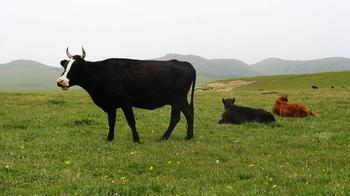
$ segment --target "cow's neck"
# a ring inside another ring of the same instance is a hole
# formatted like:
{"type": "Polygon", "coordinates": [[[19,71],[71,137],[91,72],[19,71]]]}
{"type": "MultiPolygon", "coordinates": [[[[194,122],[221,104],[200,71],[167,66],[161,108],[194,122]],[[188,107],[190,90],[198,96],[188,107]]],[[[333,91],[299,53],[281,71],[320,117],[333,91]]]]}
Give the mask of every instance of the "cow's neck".
{"type": "Polygon", "coordinates": [[[94,95],[99,89],[101,85],[100,86],[100,81],[97,79],[96,74],[98,74],[98,69],[99,67],[94,65],[94,63],[86,61],[85,62],[85,69],[83,70],[81,70],[81,72],[82,80],[78,85],[88,92],[90,95],[94,95]]]}

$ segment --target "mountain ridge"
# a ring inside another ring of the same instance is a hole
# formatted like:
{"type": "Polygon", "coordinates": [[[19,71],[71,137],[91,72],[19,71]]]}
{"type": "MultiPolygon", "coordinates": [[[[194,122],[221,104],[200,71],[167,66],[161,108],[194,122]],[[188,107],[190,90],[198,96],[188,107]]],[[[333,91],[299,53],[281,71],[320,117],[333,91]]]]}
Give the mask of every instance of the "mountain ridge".
{"type": "Polygon", "coordinates": [[[172,53],[166,55],[162,57],[156,58],[153,60],[167,60],[176,59],[182,61],[186,61],[192,64],[196,69],[198,74],[206,76],[215,78],[216,77],[233,77],[248,76],[261,75],[256,70],[252,70],[248,64],[242,61],[233,58],[217,59],[207,59],[203,57],[191,54],[185,55],[172,53]]]}
{"type": "Polygon", "coordinates": [[[56,88],[56,80],[57,76],[61,74],[63,70],[60,68],[46,65],[37,61],[31,60],[17,59],[19,60],[13,60],[8,63],[0,64],[0,91],[5,90],[33,90],[52,89],[56,88]]]}
{"type": "Polygon", "coordinates": [[[325,72],[334,71],[350,70],[350,58],[342,57],[328,57],[326,58],[315,59],[307,60],[287,60],[279,58],[267,58],[257,63],[251,65],[254,69],[259,71],[265,75],[297,74],[325,72]]]}
{"type": "MultiPolygon", "coordinates": [[[[186,55],[171,53],[159,58],[155,58],[152,60],[167,60],[176,59],[182,61],[188,61],[196,68],[197,72],[198,85],[203,85],[210,81],[240,77],[268,75],[299,74],[324,72],[350,70],[350,58],[342,57],[330,57],[318,59],[306,60],[287,60],[279,58],[267,58],[257,63],[250,65],[244,62],[234,58],[222,58],[208,59],[192,54],[186,55]]],[[[56,89],[56,78],[63,72],[63,68],[46,65],[34,60],[16,59],[7,63],[0,64],[0,91],[12,89],[22,90],[45,89],[56,89]]]]}

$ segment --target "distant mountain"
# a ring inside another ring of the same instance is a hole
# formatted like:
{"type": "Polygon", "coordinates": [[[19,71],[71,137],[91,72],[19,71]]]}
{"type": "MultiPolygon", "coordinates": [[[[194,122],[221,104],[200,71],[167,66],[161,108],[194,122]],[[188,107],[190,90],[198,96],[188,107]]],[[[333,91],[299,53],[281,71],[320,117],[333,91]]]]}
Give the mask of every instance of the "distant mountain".
{"type": "Polygon", "coordinates": [[[190,62],[196,69],[198,75],[207,77],[212,78],[220,79],[221,78],[233,77],[250,76],[260,75],[262,74],[252,68],[247,64],[241,61],[234,59],[207,59],[199,56],[193,55],[170,54],[168,54],[163,57],[155,59],[158,60],[166,60],[177,59],[177,60],[190,62]]]}
{"type": "MultiPolygon", "coordinates": [[[[288,74],[294,74],[311,73],[346,70],[350,70],[350,59],[348,58],[337,57],[320,59],[303,61],[292,61],[275,58],[269,58],[253,65],[249,65],[241,61],[234,59],[208,59],[194,55],[168,54],[163,57],[154,59],[157,60],[167,60],[176,59],[182,61],[188,61],[196,68],[197,74],[197,85],[204,85],[210,81],[238,77],[265,75],[288,74]]],[[[63,72],[63,68],[54,67],[30,60],[15,60],[8,63],[0,64],[0,91],[19,90],[38,90],[57,89],[56,84],[56,78],[63,72]]]]}
{"type": "Polygon", "coordinates": [[[48,89],[52,89],[56,88],[56,78],[61,74],[63,70],[59,68],[45,65],[41,63],[35,61],[29,60],[15,60],[8,63],[0,64],[0,91],[5,90],[35,90],[48,89]]]}
{"type": "Polygon", "coordinates": [[[341,57],[334,57],[330,58],[327,58],[311,60],[297,61],[285,60],[277,58],[269,58],[250,66],[254,69],[265,75],[293,74],[312,73],[322,72],[337,71],[346,70],[350,70],[350,59],[341,57]]]}

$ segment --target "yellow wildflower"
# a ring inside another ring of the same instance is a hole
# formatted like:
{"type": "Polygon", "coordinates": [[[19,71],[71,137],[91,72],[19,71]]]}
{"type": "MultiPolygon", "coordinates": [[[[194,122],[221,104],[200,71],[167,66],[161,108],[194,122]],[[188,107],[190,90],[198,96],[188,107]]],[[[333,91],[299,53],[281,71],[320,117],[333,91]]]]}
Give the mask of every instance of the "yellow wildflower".
{"type": "Polygon", "coordinates": [[[124,176],[120,178],[121,183],[125,184],[127,181],[126,176],[125,178],[124,176]]]}

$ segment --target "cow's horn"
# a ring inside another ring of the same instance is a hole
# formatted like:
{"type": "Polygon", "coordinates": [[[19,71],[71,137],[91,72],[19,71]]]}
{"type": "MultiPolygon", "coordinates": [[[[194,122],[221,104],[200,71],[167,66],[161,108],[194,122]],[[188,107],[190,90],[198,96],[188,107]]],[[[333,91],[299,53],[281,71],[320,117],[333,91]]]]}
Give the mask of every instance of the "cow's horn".
{"type": "Polygon", "coordinates": [[[81,58],[84,59],[86,55],[86,53],[83,47],[82,48],[82,54],[81,58]]]}
{"type": "Polygon", "coordinates": [[[66,55],[70,58],[74,57],[69,53],[68,48],[68,46],[66,50],[66,55]]]}

